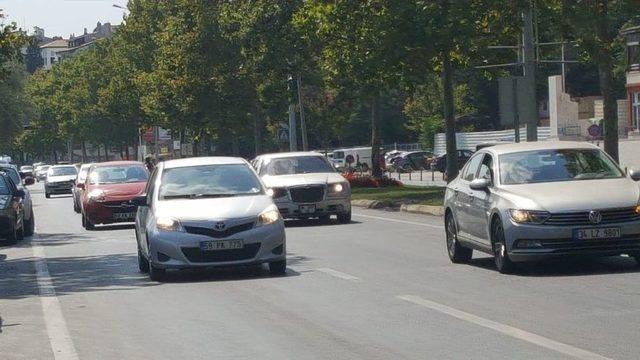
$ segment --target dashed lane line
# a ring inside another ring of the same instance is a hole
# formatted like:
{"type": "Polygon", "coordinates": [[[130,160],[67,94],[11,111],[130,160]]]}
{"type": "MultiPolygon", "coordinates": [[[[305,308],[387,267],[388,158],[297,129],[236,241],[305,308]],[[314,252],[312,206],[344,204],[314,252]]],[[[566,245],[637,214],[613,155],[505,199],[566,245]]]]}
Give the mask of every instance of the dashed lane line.
{"type": "Polygon", "coordinates": [[[384,217],[367,215],[357,213],[353,213],[353,216],[379,220],[394,222],[398,223],[414,225],[419,226],[435,228],[440,229],[444,229],[444,226],[422,223],[410,221],[396,219],[384,217]]]}
{"type": "Polygon", "coordinates": [[[359,278],[349,274],[342,272],[329,268],[319,268],[315,270],[343,280],[352,281],[357,281],[360,279],[359,278]]]}

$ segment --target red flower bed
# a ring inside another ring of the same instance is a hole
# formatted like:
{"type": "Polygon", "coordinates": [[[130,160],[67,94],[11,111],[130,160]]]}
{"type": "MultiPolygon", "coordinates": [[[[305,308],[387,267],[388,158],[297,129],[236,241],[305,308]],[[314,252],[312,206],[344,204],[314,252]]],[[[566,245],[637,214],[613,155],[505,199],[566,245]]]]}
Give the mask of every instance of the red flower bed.
{"type": "Polygon", "coordinates": [[[354,173],[344,173],[343,175],[349,182],[352,188],[360,187],[361,188],[368,188],[391,187],[399,187],[404,185],[400,181],[386,177],[382,177],[381,179],[376,179],[369,175],[361,175],[354,173]]]}

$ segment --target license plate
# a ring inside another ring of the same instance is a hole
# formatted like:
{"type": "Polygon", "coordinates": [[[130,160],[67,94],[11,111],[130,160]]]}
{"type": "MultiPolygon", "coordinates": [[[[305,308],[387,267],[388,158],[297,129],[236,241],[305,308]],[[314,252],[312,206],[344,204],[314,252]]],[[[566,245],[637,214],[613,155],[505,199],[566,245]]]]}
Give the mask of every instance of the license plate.
{"type": "Polygon", "coordinates": [[[134,212],[130,212],[132,213],[115,213],[113,214],[113,218],[116,220],[131,220],[135,219],[136,213],[134,212]]]}
{"type": "Polygon", "coordinates": [[[302,214],[310,214],[315,213],[316,209],[316,206],[314,205],[300,205],[299,208],[299,212],[302,214]]]}
{"type": "Polygon", "coordinates": [[[242,240],[224,240],[220,241],[206,241],[200,242],[200,249],[203,251],[232,250],[233,249],[243,249],[244,245],[242,240]]]}
{"type": "Polygon", "coordinates": [[[574,231],[574,239],[581,240],[601,239],[605,239],[620,238],[621,236],[620,228],[616,227],[609,228],[598,228],[578,229],[574,231]]]}

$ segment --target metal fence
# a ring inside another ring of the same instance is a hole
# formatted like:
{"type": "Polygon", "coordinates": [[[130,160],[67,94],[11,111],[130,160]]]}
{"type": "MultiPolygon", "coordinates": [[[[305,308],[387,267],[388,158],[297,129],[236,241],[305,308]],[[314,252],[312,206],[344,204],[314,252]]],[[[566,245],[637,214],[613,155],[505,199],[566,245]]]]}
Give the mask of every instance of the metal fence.
{"type": "MultiPolygon", "coordinates": [[[[480,132],[456,133],[456,139],[457,149],[465,149],[475,151],[477,145],[484,143],[495,142],[515,142],[515,132],[513,128],[508,130],[480,132]]],[[[446,153],[446,137],[445,133],[439,133],[435,135],[434,144],[434,153],[438,155],[446,153]]],[[[550,134],[550,127],[538,127],[537,130],[539,140],[545,140],[549,138],[550,134]]],[[[521,140],[526,138],[526,128],[524,127],[520,129],[521,140]]]]}

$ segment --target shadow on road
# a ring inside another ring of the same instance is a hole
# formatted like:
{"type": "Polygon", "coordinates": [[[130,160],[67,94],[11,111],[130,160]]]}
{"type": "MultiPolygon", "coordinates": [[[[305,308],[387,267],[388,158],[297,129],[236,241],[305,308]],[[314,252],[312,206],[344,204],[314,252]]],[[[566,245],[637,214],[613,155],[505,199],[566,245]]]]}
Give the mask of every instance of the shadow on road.
{"type": "Polygon", "coordinates": [[[325,223],[318,219],[292,219],[285,221],[285,226],[288,228],[304,227],[315,226],[347,226],[351,224],[360,224],[360,222],[352,220],[350,224],[340,224],[336,219],[332,219],[328,222],[325,223]]]}
{"type": "Polygon", "coordinates": [[[123,224],[113,224],[109,225],[97,226],[92,230],[89,231],[107,231],[122,230],[126,230],[131,229],[131,230],[135,229],[135,224],[133,223],[127,223],[123,224]]]}
{"type": "MultiPolygon", "coordinates": [[[[590,257],[580,258],[564,258],[552,259],[543,261],[522,263],[518,264],[513,275],[527,277],[556,277],[579,276],[601,275],[621,273],[633,273],[640,272],[640,267],[633,258],[616,256],[614,257],[604,257],[594,258],[590,257]]],[[[493,258],[489,257],[471,259],[470,265],[476,267],[497,272],[493,258]]]]}

